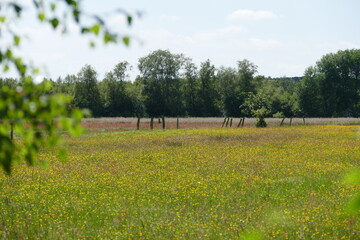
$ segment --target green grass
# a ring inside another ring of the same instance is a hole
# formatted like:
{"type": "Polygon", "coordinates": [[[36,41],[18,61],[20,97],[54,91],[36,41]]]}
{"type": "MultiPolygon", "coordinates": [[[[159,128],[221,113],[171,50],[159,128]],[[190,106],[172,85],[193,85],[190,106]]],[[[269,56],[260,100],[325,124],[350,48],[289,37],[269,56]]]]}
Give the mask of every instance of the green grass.
{"type": "Polygon", "coordinates": [[[351,216],[344,210],[349,199],[360,190],[359,186],[345,184],[342,179],[349,169],[360,168],[360,140],[359,128],[355,126],[302,126],[304,127],[257,129],[213,129],[136,131],[109,133],[93,132],[76,139],[68,139],[68,160],[64,163],[58,161],[53,151],[43,150],[39,158],[50,162],[50,168],[16,166],[10,178],[0,174],[0,239],[77,239],[92,238],[115,239],[243,239],[247,233],[257,232],[267,239],[359,239],[360,231],[359,216],[351,216]]]}

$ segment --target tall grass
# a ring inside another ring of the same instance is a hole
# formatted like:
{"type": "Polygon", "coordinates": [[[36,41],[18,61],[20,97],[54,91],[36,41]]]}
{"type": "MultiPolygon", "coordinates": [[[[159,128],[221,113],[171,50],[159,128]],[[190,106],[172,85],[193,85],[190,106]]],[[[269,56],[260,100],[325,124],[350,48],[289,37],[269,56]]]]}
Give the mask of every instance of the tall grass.
{"type": "Polygon", "coordinates": [[[116,239],[238,239],[250,232],[258,232],[266,239],[355,239],[360,237],[358,216],[349,216],[344,210],[345,204],[360,188],[343,183],[343,177],[348,169],[360,167],[360,143],[358,126],[304,126],[304,127],[257,129],[212,129],[136,131],[109,133],[90,132],[78,139],[68,139],[68,161],[64,163],[57,161],[54,151],[42,151],[40,159],[50,161],[50,167],[46,169],[39,167],[29,168],[22,165],[15,166],[14,172],[10,177],[0,174],[0,239],[79,239],[93,238],[116,239]]]}

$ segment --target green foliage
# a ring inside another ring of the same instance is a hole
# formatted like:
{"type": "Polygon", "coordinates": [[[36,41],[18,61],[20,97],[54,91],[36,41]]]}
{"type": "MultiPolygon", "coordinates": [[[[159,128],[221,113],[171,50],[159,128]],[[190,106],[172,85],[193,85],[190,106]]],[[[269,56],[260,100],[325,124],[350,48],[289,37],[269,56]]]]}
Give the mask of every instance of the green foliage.
{"type": "Polygon", "coordinates": [[[128,77],[127,72],[131,67],[127,61],[118,63],[114,68],[113,71],[107,73],[105,79],[100,83],[99,87],[101,87],[100,96],[101,94],[102,102],[104,107],[105,115],[113,117],[116,116],[121,116],[125,117],[132,116],[134,111],[134,102],[128,90],[128,85],[132,83],[127,81],[128,77]]]}
{"type": "Polygon", "coordinates": [[[200,90],[199,94],[201,99],[201,106],[202,111],[201,116],[207,116],[205,117],[214,116],[220,116],[221,112],[220,107],[220,95],[217,88],[216,81],[216,77],[215,73],[216,69],[214,65],[208,60],[201,64],[199,72],[200,84],[200,90]]]}
{"type": "Polygon", "coordinates": [[[254,76],[257,72],[257,66],[246,59],[245,59],[241,61],[238,61],[238,71],[239,85],[243,92],[255,92],[255,87],[253,81],[254,76]]]}
{"type": "Polygon", "coordinates": [[[299,103],[300,107],[306,115],[311,116],[336,117],[343,116],[360,116],[360,62],[360,49],[354,49],[352,50],[339,51],[336,53],[331,53],[324,56],[316,63],[316,66],[308,68],[305,73],[305,77],[301,81],[299,89],[299,103]]]}
{"type": "Polygon", "coordinates": [[[244,103],[241,107],[243,111],[251,114],[251,116],[258,118],[258,120],[256,124],[256,127],[267,127],[267,125],[264,118],[270,114],[270,108],[267,101],[266,97],[262,94],[260,93],[256,94],[252,93],[248,93],[248,95],[244,103]]]}
{"type": "Polygon", "coordinates": [[[0,164],[6,173],[10,173],[14,162],[26,161],[29,165],[33,165],[36,161],[35,157],[41,146],[51,147],[60,142],[61,129],[66,130],[70,135],[75,136],[79,135],[82,130],[79,123],[82,117],[82,112],[78,110],[74,110],[69,113],[67,107],[72,99],[67,96],[62,94],[52,95],[48,93],[51,88],[51,83],[46,81],[36,86],[30,78],[25,78],[22,87],[18,86],[15,90],[3,85],[0,91],[0,97],[2,100],[0,103],[0,117],[1,121],[0,128],[0,164]],[[15,131],[16,137],[19,141],[12,139],[11,131],[15,131]]]}
{"type": "Polygon", "coordinates": [[[185,62],[185,67],[184,65],[185,70],[183,82],[183,89],[182,89],[184,97],[185,106],[186,110],[186,114],[190,116],[201,116],[201,109],[200,86],[200,81],[198,71],[196,65],[190,60],[192,59],[187,59],[185,62]]]}
{"type": "Polygon", "coordinates": [[[243,115],[239,108],[239,106],[243,104],[244,100],[244,93],[241,88],[237,74],[236,70],[232,68],[227,68],[221,67],[218,71],[217,76],[219,84],[219,90],[221,97],[222,104],[223,110],[225,116],[239,117],[243,115]]]}
{"type": "Polygon", "coordinates": [[[96,117],[101,116],[102,107],[101,102],[100,95],[97,83],[97,72],[89,65],[85,65],[77,75],[77,81],[75,85],[74,94],[73,105],[78,108],[91,110],[92,115],[96,117]]]}
{"type": "Polygon", "coordinates": [[[145,105],[149,115],[152,117],[169,116],[176,116],[184,113],[184,107],[182,99],[180,75],[180,71],[184,59],[183,55],[173,54],[167,50],[157,50],[144,57],[140,58],[139,61],[138,67],[140,71],[140,77],[142,80],[145,105]]]}
{"type": "MultiPolygon", "coordinates": [[[[360,171],[359,169],[356,169],[349,171],[345,177],[345,183],[351,185],[360,185],[360,171]]],[[[349,202],[347,208],[347,210],[349,213],[354,215],[359,213],[360,211],[360,195],[359,193],[353,197],[352,198],[349,202]]]]}

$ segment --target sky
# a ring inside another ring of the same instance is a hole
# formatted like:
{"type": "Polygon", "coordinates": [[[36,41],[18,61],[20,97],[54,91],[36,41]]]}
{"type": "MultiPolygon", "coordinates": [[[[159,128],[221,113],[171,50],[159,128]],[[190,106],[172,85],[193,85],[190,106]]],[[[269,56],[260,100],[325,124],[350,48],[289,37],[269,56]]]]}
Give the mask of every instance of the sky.
{"type": "MultiPolygon", "coordinates": [[[[102,14],[112,28],[123,34],[128,34],[133,38],[130,47],[119,45],[98,46],[94,49],[89,48],[89,39],[77,35],[75,26],[70,26],[71,33],[64,35],[57,32],[53,33],[50,28],[36,22],[31,8],[27,8],[27,15],[17,26],[27,37],[22,43],[20,53],[25,57],[32,60],[42,68],[41,75],[55,79],[68,74],[77,74],[86,63],[92,65],[97,72],[100,80],[120,61],[127,61],[134,67],[129,76],[133,80],[138,73],[137,67],[138,59],[158,49],[166,49],[176,54],[181,53],[193,59],[197,66],[208,59],[216,66],[236,67],[237,61],[247,59],[257,65],[259,75],[278,77],[302,76],[306,68],[315,64],[323,55],[346,49],[360,48],[360,0],[221,0],[184,0],[180,1],[158,0],[147,1],[143,0],[120,1],[112,0],[83,0],[81,6],[86,12],[102,14]],[[139,11],[143,13],[140,19],[136,18],[132,26],[128,27],[123,16],[109,13],[120,8],[132,12],[139,11]]],[[[27,3],[31,0],[22,0],[27,3]]]]}

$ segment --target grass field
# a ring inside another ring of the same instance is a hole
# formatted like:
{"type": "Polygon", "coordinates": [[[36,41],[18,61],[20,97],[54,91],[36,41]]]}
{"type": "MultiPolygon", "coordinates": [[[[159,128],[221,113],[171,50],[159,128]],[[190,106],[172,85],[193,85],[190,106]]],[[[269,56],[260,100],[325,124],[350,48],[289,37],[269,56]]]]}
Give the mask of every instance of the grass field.
{"type": "Polygon", "coordinates": [[[42,150],[39,159],[51,163],[48,168],[17,165],[9,178],[0,172],[0,239],[198,239],[245,239],[246,234],[254,232],[262,235],[263,239],[360,239],[359,215],[351,217],[344,209],[350,198],[360,190],[360,186],[344,184],[343,177],[349,169],[360,168],[360,134],[358,126],[298,126],[290,127],[260,129],[251,128],[235,129],[195,129],[111,132],[90,132],[77,139],[67,139],[68,149],[68,162],[59,162],[53,150],[42,150]]]}

